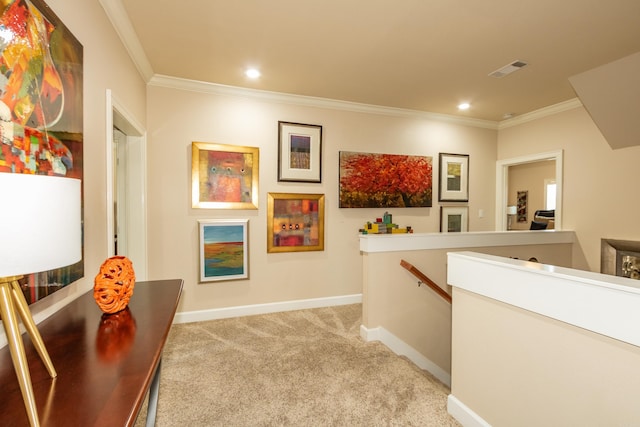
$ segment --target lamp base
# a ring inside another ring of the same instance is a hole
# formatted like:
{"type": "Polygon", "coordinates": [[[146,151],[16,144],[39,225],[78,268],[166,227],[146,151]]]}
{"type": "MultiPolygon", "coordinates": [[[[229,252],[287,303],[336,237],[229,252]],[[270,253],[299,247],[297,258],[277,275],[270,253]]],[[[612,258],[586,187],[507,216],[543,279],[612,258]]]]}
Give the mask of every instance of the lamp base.
{"type": "Polygon", "coordinates": [[[16,372],[28,417],[31,426],[39,426],[39,420],[27,361],[16,312],[19,314],[35,348],[46,367],[51,377],[55,378],[57,374],[32,317],[18,281],[23,276],[12,276],[0,278],[0,310],[14,368],[16,372]]]}

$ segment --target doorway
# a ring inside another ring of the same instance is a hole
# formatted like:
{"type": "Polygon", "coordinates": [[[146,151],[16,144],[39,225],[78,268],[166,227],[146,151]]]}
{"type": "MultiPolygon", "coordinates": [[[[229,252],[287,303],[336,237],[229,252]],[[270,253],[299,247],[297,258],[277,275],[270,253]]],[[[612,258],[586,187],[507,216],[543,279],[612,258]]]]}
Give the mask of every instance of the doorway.
{"type": "Polygon", "coordinates": [[[128,257],[133,263],[137,280],[146,280],[147,272],[146,187],[146,135],[142,127],[113,96],[110,90],[107,90],[107,169],[107,232],[108,256],[121,255],[128,257]]]}
{"type": "Polygon", "coordinates": [[[555,161],[555,195],[556,199],[555,204],[555,230],[562,230],[562,193],[563,171],[563,153],[560,149],[559,151],[529,155],[516,158],[501,160],[497,162],[496,171],[496,231],[507,231],[507,227],[508,221],[507,214],[509,183],[509,168],[512,166],[523,165],[529,163],[540,162],[555,161]]]}

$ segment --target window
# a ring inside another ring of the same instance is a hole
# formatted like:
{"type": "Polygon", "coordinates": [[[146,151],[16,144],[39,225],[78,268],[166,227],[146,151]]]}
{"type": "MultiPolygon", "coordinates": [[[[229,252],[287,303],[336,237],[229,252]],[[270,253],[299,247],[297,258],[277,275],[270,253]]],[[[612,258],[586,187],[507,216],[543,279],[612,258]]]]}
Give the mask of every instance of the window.
{"type": "Polygon", "coordinates": [[[556,210],[556,181],[551,179],[545,179],[544,187],[545,201],[545,210],[556,210]]]}

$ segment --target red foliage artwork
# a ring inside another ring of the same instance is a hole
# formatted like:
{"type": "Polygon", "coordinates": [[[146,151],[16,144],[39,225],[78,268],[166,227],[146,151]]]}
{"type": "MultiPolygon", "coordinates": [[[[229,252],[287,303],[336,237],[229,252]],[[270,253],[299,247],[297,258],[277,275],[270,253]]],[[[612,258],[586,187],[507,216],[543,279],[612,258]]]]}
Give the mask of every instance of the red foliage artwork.
{"type": "Polygon", "coordinates": [[[340,184],[339,207],[344,208],[420,207],[432,207],[432,157],[421,156],[340,152],[340,184]]]}

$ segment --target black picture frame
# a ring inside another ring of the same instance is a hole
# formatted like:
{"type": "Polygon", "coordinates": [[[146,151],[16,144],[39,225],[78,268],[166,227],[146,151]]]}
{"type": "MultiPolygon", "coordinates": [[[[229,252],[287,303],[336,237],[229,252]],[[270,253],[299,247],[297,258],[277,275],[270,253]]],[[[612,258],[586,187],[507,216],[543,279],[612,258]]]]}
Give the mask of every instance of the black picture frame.
{"type": "Polygon", "coordinates": [[[294,182],[321,183],[322,177],[322,125],[317,125],[279,121],[278,124],[278,182],[294,182]]]}
{"type": "Polygon", "coordinates": [[[439,189],[438,200],[441,202],[469,202],[469,155],[463,154],[439,153],[439,189]]]}

